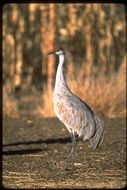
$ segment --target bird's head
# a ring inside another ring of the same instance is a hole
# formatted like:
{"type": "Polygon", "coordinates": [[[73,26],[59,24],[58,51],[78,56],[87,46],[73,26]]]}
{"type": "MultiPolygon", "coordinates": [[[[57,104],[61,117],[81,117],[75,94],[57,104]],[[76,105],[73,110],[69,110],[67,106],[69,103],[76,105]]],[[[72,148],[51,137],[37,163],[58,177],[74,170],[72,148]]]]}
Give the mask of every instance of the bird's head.
{"type": "Polygon", "coordinates": [[[59,55],[65,55],[65,53],[63,49],[61,48],[57,49],[56,51],[53,51],[46,54],[48,55],[54,54],[59,55]]]}

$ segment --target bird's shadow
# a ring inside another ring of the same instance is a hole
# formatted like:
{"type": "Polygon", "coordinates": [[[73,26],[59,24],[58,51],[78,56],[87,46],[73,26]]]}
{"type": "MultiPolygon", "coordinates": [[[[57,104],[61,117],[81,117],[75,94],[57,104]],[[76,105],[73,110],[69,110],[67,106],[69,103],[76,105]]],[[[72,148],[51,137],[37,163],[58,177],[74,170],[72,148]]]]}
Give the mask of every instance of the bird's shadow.
{"type": "Polygon", "coordinates": [[[20,142],[19,142],[7,144],[4,144],[3,147],[16,146],[21,145],[25,145],[40,144],[51,144],[58,143],[62,144],[66,143],[70,143],[71,141],[70,137],[65,137],[67,138],[61,138],[53,139],[49,139],[34,141],[20,142]]]}
{"type": "MultiPolygon", "coordinates": [[[[8,144],[4,144],[3,147],[5,148],[17,146],[22,145],[36,145],[41,144],[39,145],[43,144],[47,145],[48,144],[56,144],[54,143],[63,144],[70,143],[72,142],[70,137],[67,137],[63,138],[49,139],[34,141],[30,140],[32,141],[22,142],[23,141],[19,142],[21,141],[17,142],[8,144]]],[[[42,151],[46,151],[48,149],[45,147],[43,148],[30,149],[16,150],[8,150],[1,152],[4,153],[2,154],[6,156],[13,155],[18,155],[29,154],[38,152],[42,151]]]]}
{"type": "Polygon", "coordinates": [[[35,153],[45,150],[43,149],[38,148],[34,149],[29,149],[15,150],[11,150],[3,151],[2,154],[3,156],[7,156],[18,155],[28,154],[35,153]]]}

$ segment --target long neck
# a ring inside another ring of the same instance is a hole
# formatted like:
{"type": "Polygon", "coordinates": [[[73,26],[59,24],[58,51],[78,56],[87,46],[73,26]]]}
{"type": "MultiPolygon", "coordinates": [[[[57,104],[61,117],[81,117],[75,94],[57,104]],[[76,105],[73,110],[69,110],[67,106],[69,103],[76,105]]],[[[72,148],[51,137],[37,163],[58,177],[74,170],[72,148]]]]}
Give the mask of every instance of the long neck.
{"type": "Polygon", "coordinates": [[[70,91],[65,80],[63,72],[63,67],[64,59],[64,55],[59,55],[59,64],[57,70],[55,83],[55,87],[54,92],[55,94],[60,92],[60,93],[64,92],[62,93],[69,92],[70,91]]]}

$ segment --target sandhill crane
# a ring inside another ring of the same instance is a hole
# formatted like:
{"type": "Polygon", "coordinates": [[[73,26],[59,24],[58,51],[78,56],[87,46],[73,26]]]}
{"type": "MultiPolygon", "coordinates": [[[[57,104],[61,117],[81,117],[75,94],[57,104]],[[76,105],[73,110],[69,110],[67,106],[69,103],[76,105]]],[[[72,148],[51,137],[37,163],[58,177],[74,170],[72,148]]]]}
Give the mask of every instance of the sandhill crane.
{"type": "Polygon", "coordinates": [[[53,96],[53,102],[54,110],[57,116],[64,124],[68,130],[71,136],[72,142],[72,147],[69,155],[67,160],[65,170],[74,170],[74,158],[76,141],[75,137],[75,133],[76,133],[81,137],[83,138],[83,141],[88,140],[89,140],[90,146],[94,149],[95,149],[101,144],[103,140],[104,132],[103,122],[92,110],[85,102],[71,92],[65,80],[63,72],[63,67],[65,54],[64,49],[60,48],[58,50],[50,52],[47,55],[55,54],[59,56],[59,63],[57,69],[55,84],[55,86],[53,96]]]}

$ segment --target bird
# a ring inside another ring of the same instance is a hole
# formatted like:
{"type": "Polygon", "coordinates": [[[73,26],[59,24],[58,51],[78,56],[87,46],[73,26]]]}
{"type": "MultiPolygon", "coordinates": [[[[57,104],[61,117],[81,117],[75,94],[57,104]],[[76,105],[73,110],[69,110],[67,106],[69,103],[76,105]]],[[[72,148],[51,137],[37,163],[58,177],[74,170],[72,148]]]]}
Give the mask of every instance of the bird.
{"type": "Polygon", "coordinates": [[[58,48],[58,49],[54,51],[50,51],[47,55],[57,55],[59,58],[59,62],[57,68],[55,81],[55,85],[53,93],[53,103],[54,111],[59,119],[66,127],[70,134],[72,142],[71,150],[68,157],[66,161],[65,170],[68,171],[74,171],[75,167],[74,164],[74,160],[76,148],[76,133],[81,139],[82,137],[83,141],[89,140],[90,146],[94,149],[98,148],[103,141],[104,137],[104,124],[103,120],[98,117],[97,115],[88,104],[70,90],[68,85],[65,79],[64,72],[63,73],[64,66],[65,52],[62,48],[58,48]]]}

